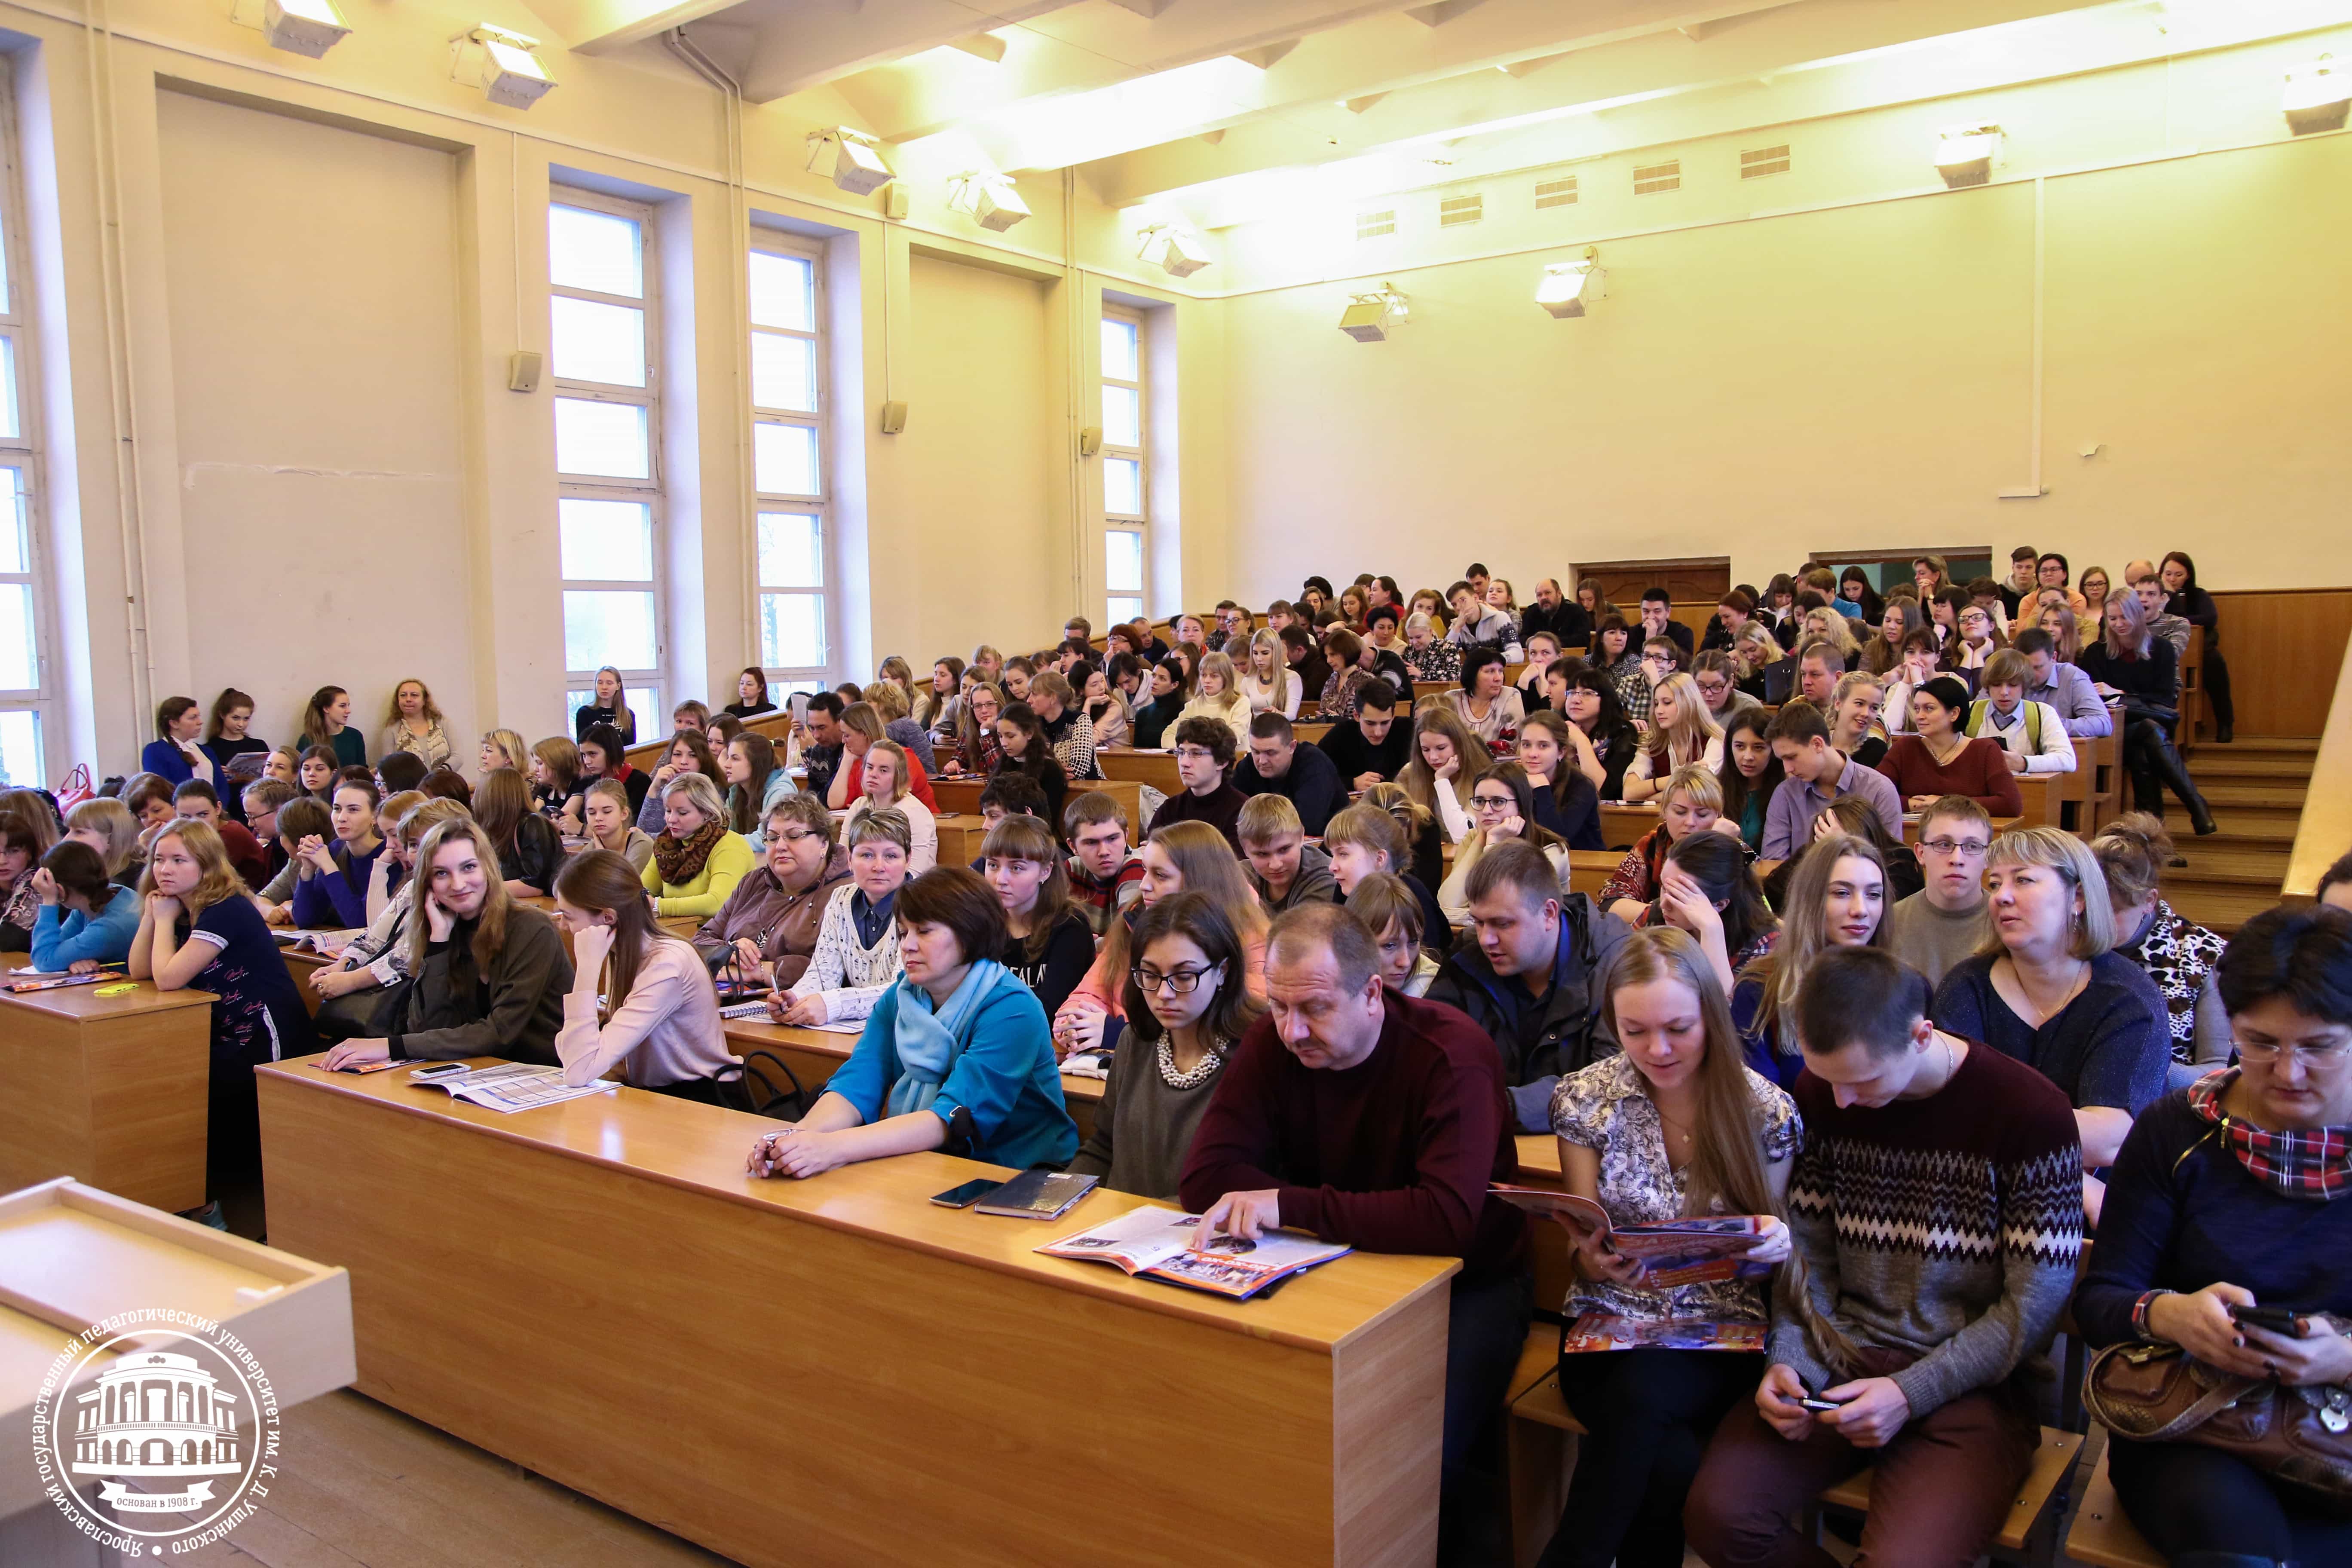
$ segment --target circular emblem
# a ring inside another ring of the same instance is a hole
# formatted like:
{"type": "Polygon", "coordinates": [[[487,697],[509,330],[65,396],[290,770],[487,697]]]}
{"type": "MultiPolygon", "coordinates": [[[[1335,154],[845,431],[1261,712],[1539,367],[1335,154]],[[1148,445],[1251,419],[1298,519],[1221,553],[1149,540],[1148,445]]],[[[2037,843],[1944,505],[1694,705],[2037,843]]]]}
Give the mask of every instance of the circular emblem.
{"type": "Polygon", "coordinates": [[[114,1315],[67,1341],[43,1381],[33,1412],[34,1462],[43,1491],[77,1528],[109,1549],[136,1556],[177,1555],[219,1540],[252,1513],[278,1472],[280,1431],[276,1394],[259,1361],[241,1340],[215,1321],[184,1310],[143,1310],[114,1315]]]}

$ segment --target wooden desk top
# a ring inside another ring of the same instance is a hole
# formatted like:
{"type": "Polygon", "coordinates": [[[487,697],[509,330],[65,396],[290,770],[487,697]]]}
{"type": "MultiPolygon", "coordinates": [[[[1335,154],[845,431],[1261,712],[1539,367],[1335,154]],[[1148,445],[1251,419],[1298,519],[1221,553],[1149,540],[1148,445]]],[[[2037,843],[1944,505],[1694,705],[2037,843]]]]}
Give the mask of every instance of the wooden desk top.
{"type": "MultiPolygon", "coordinates": [[[[91,985],[69,986],[26,994],[0,992],[0,1006],[16,1006],[51,1017],[79,1022],[95,1022],[194,1006],[208,1006],[215,998],[213,993],[197,990],[162,991],[151,981],[131,981],[119,977],[91,985]],[[126,984],[138,987],[133,993],[112,996],[97,996],[98,991],[126,984]]],[[[0,971],[31,967],[29,952],[0,953],[0,971]]]]}
{"type": "Polygon", "coordinates": [[[626,1088],[521,1112],[502,1113],[455,1100],[439,1089],[409,1086],[404,1068],[362,1076],[326,1073],[309,1057],[260,1067],[260,1076],[290,1089],[338,1097],[356,1114],[377,1110],[467,1128],[525,1152],[618,1170],[667,1186],[1039,1283],[1303,1349],[1329,1353],[1402,1301],[1444,1286],[1459,1267],[1458,1259],[1358,1253],[1326,1265],[1267,1299],[1235,1303],[1201,1292],[1131,1279],[1115,1267],[1045,1257],[1032,1250],[1044,1242],[1107,1222],[1145,1200],[1099,1188],[1058,1221],[1040,1225],[936,1206],[929,1196],[978,1175],[1012,1173],[1001,1168],[933,1152],[850,1164],[806,1181],[754,1179],[742,1168],[753,1138],[778,1124],[766,1119],[626,1088]]]}
{"type": "MultiPolygon", "coordinates": [[[[726,1019],[724,1034],[730,1045],[740,1049],[774,1048],[780,1046],[845,1061],[857,1042],[859,1036],[748,1019],[726,1019]]],[[[1106,1080],[1064,1072],[1060,1076],[1066,1100],[1100,1102],[1106,1080]]]]}

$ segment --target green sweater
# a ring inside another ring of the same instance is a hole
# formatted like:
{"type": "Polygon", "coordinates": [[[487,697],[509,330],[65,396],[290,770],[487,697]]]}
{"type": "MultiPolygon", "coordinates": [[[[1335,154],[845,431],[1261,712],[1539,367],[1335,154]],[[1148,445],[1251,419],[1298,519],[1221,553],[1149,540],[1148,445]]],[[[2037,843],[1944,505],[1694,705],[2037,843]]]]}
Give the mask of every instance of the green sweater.
{"type": "Polygon", "coordinates": [[[729,831],[710,851],[698,876],[680,885],[663,881],[657,858],[649,858],[643,866],[642,879],[646,891],[655,895],[655,911],[657,916],[707,918],[716,914],[742,878],[753,869],[756,862],[751,845],[741,836],[729,831]]]}

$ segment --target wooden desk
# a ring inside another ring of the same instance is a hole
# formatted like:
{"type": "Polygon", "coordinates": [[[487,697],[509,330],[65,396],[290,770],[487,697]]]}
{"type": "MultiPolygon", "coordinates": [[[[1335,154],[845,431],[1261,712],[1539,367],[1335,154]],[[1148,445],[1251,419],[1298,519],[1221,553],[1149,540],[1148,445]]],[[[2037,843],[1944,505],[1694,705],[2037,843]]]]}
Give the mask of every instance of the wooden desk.
{"type": "Polygon", "coordinates": [[[987,781],[982,775],[956,775],[952,776],[933,776],[930,781],[938,814],[978,815],[980,809],[980,797],[987,781]]]}
{"type": "Polygon", "coordinates": [[[929,1205],[929,1195],[995,1168],[931,1153],[866,1163],[803,1182],[751,1180],[741,1167],[761,1119],[626,1089],[509,1116],[457,1103],[394,1072],[353,1079],[290,1061],[262,1069],[259,1093],[274,1242],[352,1270],[361,1391],[499,1455],[753,1567],[899,1561],[924,1554],[996,1564],[1066,1559],[1076,1521],[1063,1482],[1082,1474],[1086,1517],[1107,1521],[1121,1562],[1423,1564],[1433,1557],[1451,1259],[1350,1255],[1247,1304],[1130,1279],[1113,1268],[1039,1257],[1039,1242],[1113,1218],[1138,1200],[1098,1191],[1060,1221],[1040,1226],[929,1205]]]}
{"type": "Polygon", "coordinates": [[[945,866],[964,866],[982,855],[987,826],[978,815],[950,814],[937,816],[935,822],[939,843],[938,864],[945,866]]]}
{"type": "Polygon", "coordinates": [[[1599,807],[1601,829],[1606,847],[1622,851],[1630,848],[1645,834],[1659,825],[1662,819],[1661,810],[1654,805],[1602,802],[1599,807]]]}
{"type": "MultiPolygon", "coordinates": [[[[1107,778],[1152,785],[1165,795],[1173,795],[1183,791],[1173,753],[1169,751],[1138,751],[1120,748],[1098,750],[1096,754],[1097,764],[1107,778]]],[[[1133,836],[1140,837],[1143,825],[1138,824],[1133,836]]]]}
{"type": "MultiPolygon", "coordinates": [[[[820,1089],[849,1057],[857,1041],[858,1036],[753,1020],[727,1020],[724,1033],[730,1053],[740,1056],[753,1050],[768,1050],[784,1060],[804,1089],[820,1089]]],[[[1104,1080],[1065,1072],[1059,1075],[1066,1107],[1076,1124],[1082,1140],[1090,1136],[1104,1091],[1104,1080]]]]}
{"type": "Polygon", "coordinates": [[[1328,721],[1298,721],[1293,724],[1294,740],[1300,744],[1318,744],[1329,732],[1334,726],[1328,721]]]}
{"type": "MultiPolygon", "coordinates": [[[[1110,795],[1127,814],[1130,839],[1139,838],[1142,830],[1140,786],[1133,778],[1108,778],[1090,781],[1071,781],[1066,799],[1073,800],[1086,792],[1097,791],[1110,795]]],[[[986,782],[983,777],[961,775],[930,781],[940,814],[979,815],[980,797],[986,782]]],[[[1057,833],[1062,825],[1055,824],[1057,833]]]]}
{"type": "Polygon", "coordinates": [[[2021,792],[2021,810],[2016,823],[2022,826],[2061,826],[2060,808],[2063,795],[2059,782],[2069,775],[2055,774],[2015,775],[2021,792]]]}
{"type": "MultiPolygon", "coordinates": [[[[162,992],[152,983],[118,980],[20,995],[0,994],[0,1191],[66,1175],[138,1203],[173,1212],[198,1207],[205,1199],[212,993],[192,990],[162,992]],[[100,997],[96,991],[122,983],[137,986],[129,995],[100,997]]],[[[0,963],[10,969],[29,966],[29,954],[0,954],[0,963]]]]}

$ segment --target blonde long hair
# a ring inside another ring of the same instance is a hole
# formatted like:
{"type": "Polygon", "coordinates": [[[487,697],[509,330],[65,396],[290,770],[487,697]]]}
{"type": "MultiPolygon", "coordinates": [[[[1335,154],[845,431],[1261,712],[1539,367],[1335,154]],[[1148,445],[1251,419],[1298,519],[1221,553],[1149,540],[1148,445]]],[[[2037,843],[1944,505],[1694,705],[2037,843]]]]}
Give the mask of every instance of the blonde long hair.
{"type": "Polygon", "coordinates": [[[1280,637],[1271,631],[1262,629],[1254,634],[1249,642],[1251,679],[1257,679],[1256,655],[1261,651],[1270,652],[1274,674],[1270,683],[1269,710],[1279,712],[1288,710],[1294,677],[1289,670],[1280,637]]]}
{"type": "MultiPolygon", "coordinates": [[[[1864,838],[1841,833],[1817,840],[1804,849],[1786,893],[1780,938],[1772,952],[1748,963],[1743,975],[1759,979],[1763,990],[1754,1025],[1769,1049],[1781,1052],[1782,1024],[1793,1021],[1798,991],[1813,958],[1828,945],[1824,910],[1829,883],[1838,863],[1848,857],[1865,860],[1879,870],[1884,888],[1887,883],[1885,861],[1880,851],[1864,838]]],[[[1890,901],[1884,905],[1867,946],[1885,948],[1890,901]]]]}
{"type": "Polygon", "coordinates": [[[1433,702],[1415,716],[1412,754],[1396,781],[1416,805],[1443,819],[1435,795],[1436,775],[1423,759],[1421,749],[1422,737],[1433,731],[1449,739],[1460,762],[1454,783],[1457,799],[1465,803],[1469,792],[1494,763],[1486,746],[1448,704],[1433,702]]]}
{"type": "MultiPolygon", "coordinates": [[[[197,886],[177,899],[192,921],[214,905],[245,894],[245,884],[231,864],[220,836],[210,824],[183,817],[156,836],[156,847],[166,838],[179,837],[187,854],[198,863],[201,872],[197,886]]],[[[154,883],[152,862],[142,874],[139,891],[142,897],[159,890],[154,883]]]]}
{"type": "Polygon", "coordinates": [[[486,890],[470,948],[478,975],[487,975],[505,945],[508,921],[514,906],[500,869],[499,854],[481,826],[467,815],[442,821],[426,832],[416,849],[411,876],[418,880],[409,928],[410,973],[422,973],[426,962],[431,921],[422,905],[431,897],[434,863],[441,848],[458,842],[469,844],[485,868],[486,890]]]}
{"type": "MultiPolygon", "coordinates": [[[[613,704],[613,726],[625,738],[635,733],[634,716],[627,703],[625,679],[616,667],[608,665],[601,668],[596,672],[599,676],[609,673],[615,679],[615,692],[613,704]]],[[[593,705],[594,695],[592,682],[590,696],[593,705]]]]}
{"type": "Polygon", "coordinates": [[[1671,925],[1636,929],[1615,954],[1606,975],[1603,1005],[1613,1020],[1617,995],[1627,988],[1665,980],[1685,986],[1698,1001],[1706,1049],[1696,1078],[1697,1113],[1693,1152],[1686,1173],[1685,1215],[1706,1216],[1718,1200],[1727,1214],[1768,1215],[1779,1212],[1770,1190],[1741,1040],[1732,1023],[1727,998],[1696,940],[1671,925]]]}
{"type": "Polygon", "coordinates": [[[1654,777],[1669,774],[1683,766],[1703,763],[1709,742],[1721,741],[1723,730],[1714,719],[1691,674],[1678,672],[1659,684],[1659,693],[1671,693],[1676,701],[1676,718],[1671,726],[1653,724],[1644,742],[1654,777]]]}
{"type": "Polygon", "coordinates": [[[1240,689],[1237,671],[1230,657],[1222,651],[1206,653],[1200,660],[1193,682],[1192,700],[1203,706],[1213,706],[1229,713],[1237,703],[1246,708],[1249,700],[1240,689]],[[1221,675],[1223,689],[1221,696],[1212,700],[1199,691],[1199,678],[1210,674],[1221,675]]]}

